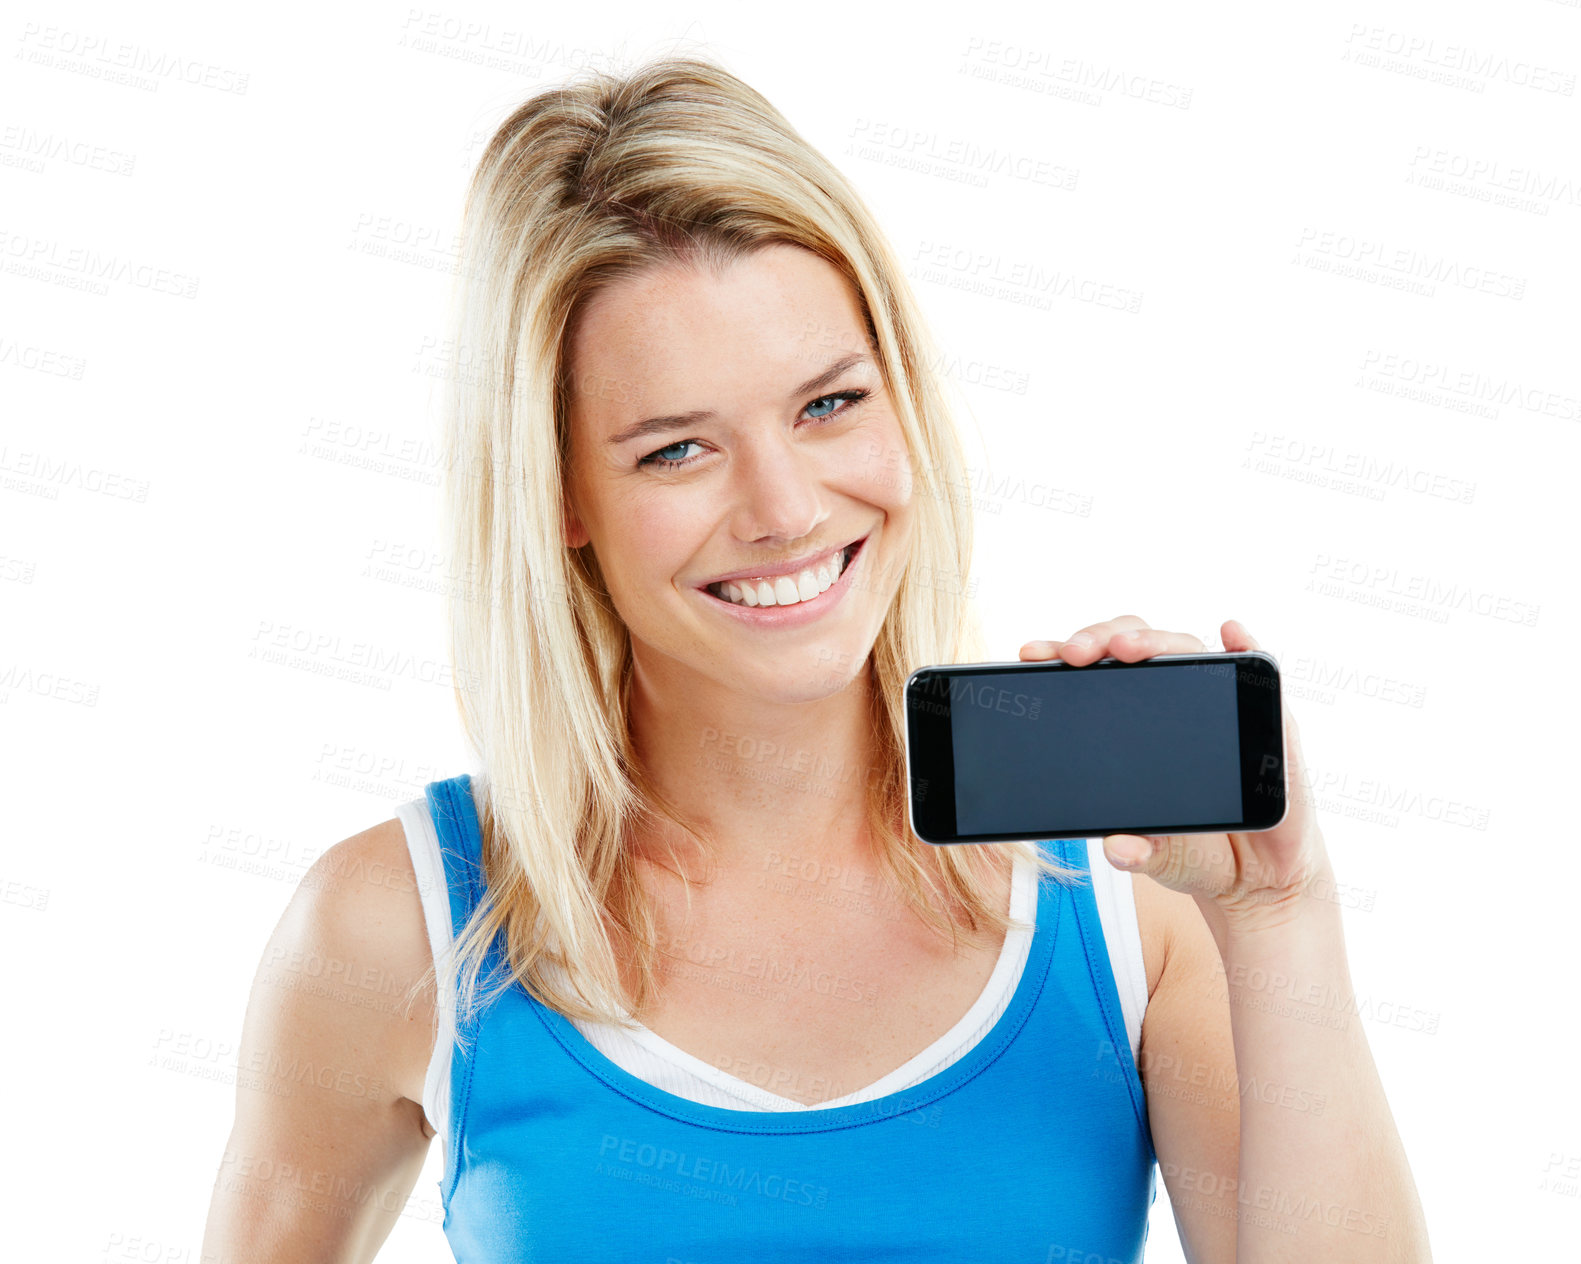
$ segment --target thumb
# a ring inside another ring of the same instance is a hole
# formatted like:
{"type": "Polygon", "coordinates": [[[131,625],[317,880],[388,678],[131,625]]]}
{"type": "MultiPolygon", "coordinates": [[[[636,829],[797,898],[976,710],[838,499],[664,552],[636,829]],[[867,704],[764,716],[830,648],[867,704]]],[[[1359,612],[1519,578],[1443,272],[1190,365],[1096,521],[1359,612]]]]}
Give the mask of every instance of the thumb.
{"type": "Polygon", "coordinates": [[[1144,870],[1155,853],[1155,840],[1150,837],[1126,834],[1104,836],[1103,845],[1106,858],[1117,868],[1128,871],[1144,870]]]}

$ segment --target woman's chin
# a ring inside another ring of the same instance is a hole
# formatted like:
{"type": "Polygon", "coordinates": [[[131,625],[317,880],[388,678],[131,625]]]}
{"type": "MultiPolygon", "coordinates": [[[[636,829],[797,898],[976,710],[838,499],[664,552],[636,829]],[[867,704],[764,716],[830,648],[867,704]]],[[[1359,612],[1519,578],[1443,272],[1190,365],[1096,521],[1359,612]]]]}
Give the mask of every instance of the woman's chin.
{"type": "Polygon", "coordinates": [[[854,682],[866,663],[867,654],[830,644],[809,646],[797,651],[777,650],[769,662],[754,655],[725,653],[696,664],[698,670],[739,694],[750,695],[766,705],[792,705],[814,702],[840,692],[854,682]]]}

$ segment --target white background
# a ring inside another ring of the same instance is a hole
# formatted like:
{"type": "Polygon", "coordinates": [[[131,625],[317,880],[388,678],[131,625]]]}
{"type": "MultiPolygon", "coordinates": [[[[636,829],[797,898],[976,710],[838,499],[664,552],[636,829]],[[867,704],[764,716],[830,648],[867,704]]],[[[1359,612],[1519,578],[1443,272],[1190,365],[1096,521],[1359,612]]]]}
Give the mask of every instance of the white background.
{"type": "MultiPolygon", "coordinates": [[[[312,857],[468,765],[445,673],[435,491],[446,261],[470,164],[511,107],[591,61],[612,67],[671,49],[713,56],[758,89],[855,181],[904,259],[943,348],[979,479],[978,588],[995,658],[1121,612],[1218,642],[1221,621],[1238,617],[1282,663],[1344,898],[1347,942],[1368,1031],[1442,1260],[1546,1258],[1581,1234],[1581,1118],[1573,1083],[1575,701],[1578,242],[1581,238],[1581,3],[1236,6],[950,6],[931,19],[846,4],[521,6],[472,2],[438,10],[394,4],[222,7],[15,5],[0,23],[0,400],[0,708],[8,817],[0,875],[0,948],[7,962],[8,1257],[197,1261],[210,1189],[231,1122],[235,1044],[260,950],[312,857]],[[357,682],[332,673],[370,651],[398,665],[357,682]],[[313,647],[271,663],[256,653],[278,638],[313,647]]],[[[443,1260],[437,1147],[380,1261],[443,1260]]],[[[1161,1187],[1147,1259],[1182,1258],[1161,1187]]]]}

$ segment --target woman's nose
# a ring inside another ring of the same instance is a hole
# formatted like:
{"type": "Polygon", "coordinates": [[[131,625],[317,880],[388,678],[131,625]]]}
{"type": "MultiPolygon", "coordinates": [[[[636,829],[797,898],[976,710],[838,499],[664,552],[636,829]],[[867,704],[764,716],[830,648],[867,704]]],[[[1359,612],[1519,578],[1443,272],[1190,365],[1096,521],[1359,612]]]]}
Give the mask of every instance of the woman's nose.
{"type": "Polygon", "coordinates": [[[734,474],[729,494],[735,498],[736,526],[739,537],[754,540],[769,536],[790,540],[807,538],[827,515],[822,470],[811,454],[787,437],[777,436],[751,443],[733,465],[734,474]]]}

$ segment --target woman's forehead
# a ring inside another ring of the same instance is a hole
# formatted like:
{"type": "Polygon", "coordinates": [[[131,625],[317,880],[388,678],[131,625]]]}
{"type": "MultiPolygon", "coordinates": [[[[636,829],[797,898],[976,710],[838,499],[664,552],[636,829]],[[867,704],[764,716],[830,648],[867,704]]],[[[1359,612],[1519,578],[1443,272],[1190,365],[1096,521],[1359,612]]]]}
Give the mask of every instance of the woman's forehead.
{"type": "Polygon", "coordinates": [[[845,353],[870,349],[860,306],[843,276],[822,259],[803,250],[768,247],[745,257],[722,271],[674,263],[621,278],[590,298],[571,336],[568,359],[572,390],[579,405],[653,405],[677,411],[710,405],[670,398],[705,380],[717,387],[737,383],[746,391],[799,383],[845,353]]]}
{"type": "Polygon", "coordinates": [[[667,329],[690,312],[787,316],[786,309],[813,309],[831,315],[857,309],[856,298],[844,276],[828,262],[812,252],[796,247],[777,244],[756,249],[722,265],[676,261],[652,264],[600,286],[583,304],[578,334],[583,326],[633,325],[642,330],[667,329]]]}

